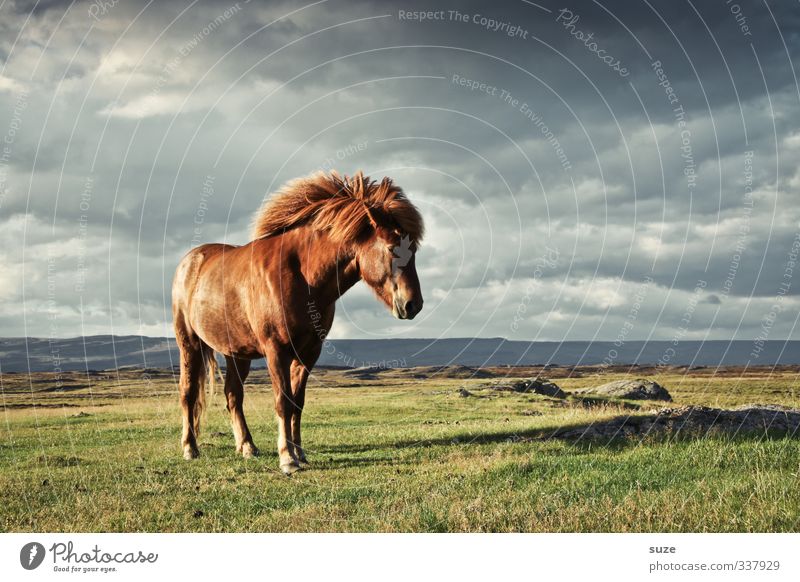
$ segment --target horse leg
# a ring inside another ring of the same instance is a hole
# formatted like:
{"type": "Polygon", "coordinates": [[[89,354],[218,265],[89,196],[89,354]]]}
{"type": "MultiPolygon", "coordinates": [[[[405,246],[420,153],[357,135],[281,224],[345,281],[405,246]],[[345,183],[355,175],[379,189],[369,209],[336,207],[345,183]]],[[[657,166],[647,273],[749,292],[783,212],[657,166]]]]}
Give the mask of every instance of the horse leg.
{"type": "Polygon", "coordinates": [[[193,459],[200,455],[196,440],[199,426],[199,416],[203,385],[204,365],[202,349],[200,345],[194,347],[188,342],[178,343],[180,352],[180,378],[179,383],[183,425],[181,442],[184,458],[188,460],[193,459]]]}
{"type": "Polygon", "coordinates": [[[301,418],[304,407],[306,385],[309,373],[309,371],[303,363],[296,359],[291,363],[291,378],[293,399],[295,407],[291,420],[291,434],[298,460],[301,465],[307,465],[308,463],[302,444],[301,431],[301,418]]]}
{"type": "Polygon", "coordinates": [[[291,358],[274,346],[270,346],[265,352],[272,384],[278,428],[278,434],[277,445],[279,457],[279,465],[282,472],[287,475],[291,475],[300,468],[299,463],[291,437],[291,421],[295,406],[293,401],[290,372],[291,358]]]}
{"type": "Polygon", "coordinates": [[[226,365],[227,369],[224,388],[227,404],[227,408],[231,416],[231,421],[234,434],[237,452],[242,454],[245,459],[258,455],[258,450],[254,444],[245,419],[243,411],[244,385],[249,373],[251,364],[250,360],[226,356],[226,365]]]}
{"type": "MultiPolygon", "coordinates": [[[[316,363],[321,353],[323,341],[315,337],[305,348],[300,356],[303,360],[295,358],[292,363],[291,369],[292,391],[295,407],[292,417],[292,438],[301,464],[308,464],[305,452],[301,445],[302,441],[301,434],[301,419],[305,403],[305,394],[308,377],[312,368],[316,363]]],[[[323,323],[328,330],[332,322],[333,316],[332,310],[327,313],[323,323]]]]}

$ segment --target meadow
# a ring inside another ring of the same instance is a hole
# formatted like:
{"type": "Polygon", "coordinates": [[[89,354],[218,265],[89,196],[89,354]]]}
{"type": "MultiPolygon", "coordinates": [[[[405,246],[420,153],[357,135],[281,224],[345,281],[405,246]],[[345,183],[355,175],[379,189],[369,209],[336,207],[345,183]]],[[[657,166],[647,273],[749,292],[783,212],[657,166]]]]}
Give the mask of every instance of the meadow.
{"type": "Polygon", "coordinates": [[[390,370],[359,375],[340,370],[318,370],[310,380],[304,419],[304,441],[312,467],[287,478],[279,472],[274,445],[277,433],[265,370],[253,371],[246,387],[245,412],[261,457],[246,460],[236,455],[222,393],[211,396],[200,440],[201,458],[184,462],[179,445],[180,419],[175,379],[171,370],[133,370],[23,374],[3,374],[0,438],[0,530],[50,532],[115,531],[181,532],[264,531],[468,532],[487,531],[574,532],[682,531],[721,532],[799,531],[800,516],[800,434],[753,433],[680,433],[604,439],[566,439],[556,436],[565,427],[587,426],[621,416],[646,415],[666,406],[699,405],[728,408],[757,403],[799,408],[798,370],[789,368],[737,370],[639,369],[504,369],[487,370],[480,375],[521,377],[546,375],[569,393],[566,399],[487,388],[498,379],[474,377],[468,370],[390,370]],[[587,399],[573,391],[624,377],[653,378],[669,390],[674,402],[587,399]]]}

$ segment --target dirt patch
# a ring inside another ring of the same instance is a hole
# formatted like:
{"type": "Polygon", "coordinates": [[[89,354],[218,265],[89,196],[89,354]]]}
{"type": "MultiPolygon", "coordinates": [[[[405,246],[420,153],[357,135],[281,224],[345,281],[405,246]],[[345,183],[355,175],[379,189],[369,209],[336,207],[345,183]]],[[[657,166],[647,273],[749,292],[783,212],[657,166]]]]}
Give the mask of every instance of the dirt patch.
{"type": "Polygon", "coordinates": [[[53,455],[40,455],[35,458],[35,464],[45,465],[53,467],[72,467],[80,465],[84,463],[84,460],[78,457],[73,456],[53,455]]]}

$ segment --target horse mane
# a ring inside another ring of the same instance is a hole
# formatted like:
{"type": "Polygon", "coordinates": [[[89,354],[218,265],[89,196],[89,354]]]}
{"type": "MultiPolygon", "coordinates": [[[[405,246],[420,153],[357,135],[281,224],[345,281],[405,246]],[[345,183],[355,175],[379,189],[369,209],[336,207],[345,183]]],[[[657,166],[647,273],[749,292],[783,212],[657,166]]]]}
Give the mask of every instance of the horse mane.
{"type": "Polygon", "coordinates": [[[358,241],[369,232],[370,228],[380,225],[399,229],[418,244],[424,235],[424,224],[419,211],[407,198],[401,188],[385,177],[379,184],[359,171],[353,177],[341,176],[334,171],[329,174],[321,172],[290,181],[264,203],[254,218],[252,236],[254,240],[272,236],[302,225],[311,225],[315,230],[326,230],[335,242],[348,243],[358,241]]]}

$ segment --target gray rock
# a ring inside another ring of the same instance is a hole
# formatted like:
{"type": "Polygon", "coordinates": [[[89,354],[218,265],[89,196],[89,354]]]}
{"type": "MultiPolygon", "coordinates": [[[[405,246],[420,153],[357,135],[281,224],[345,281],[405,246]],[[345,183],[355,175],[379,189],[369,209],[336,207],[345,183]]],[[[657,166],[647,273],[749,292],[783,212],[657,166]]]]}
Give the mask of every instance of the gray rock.
{"type": "Polygon", "coordinates": [[[595,387],[576,391],[576,394],[590,394],[606,396],[617,398],[637,400],[653,400],[672,401],[672,397],[666,389],[654,381],[642,379],[636,379],[632,380],[620,380],[611,382],[595,387]]]}
{"type": "Polygon", "coordinates": [[[566,398],[566,393],[556,384],[545,379],[537,378],[533,379],[516,380],[508,383],[491,385],[486,387],[500,391],[510,391],[522,393],[533,393],[558,398],[566,398]]]}

